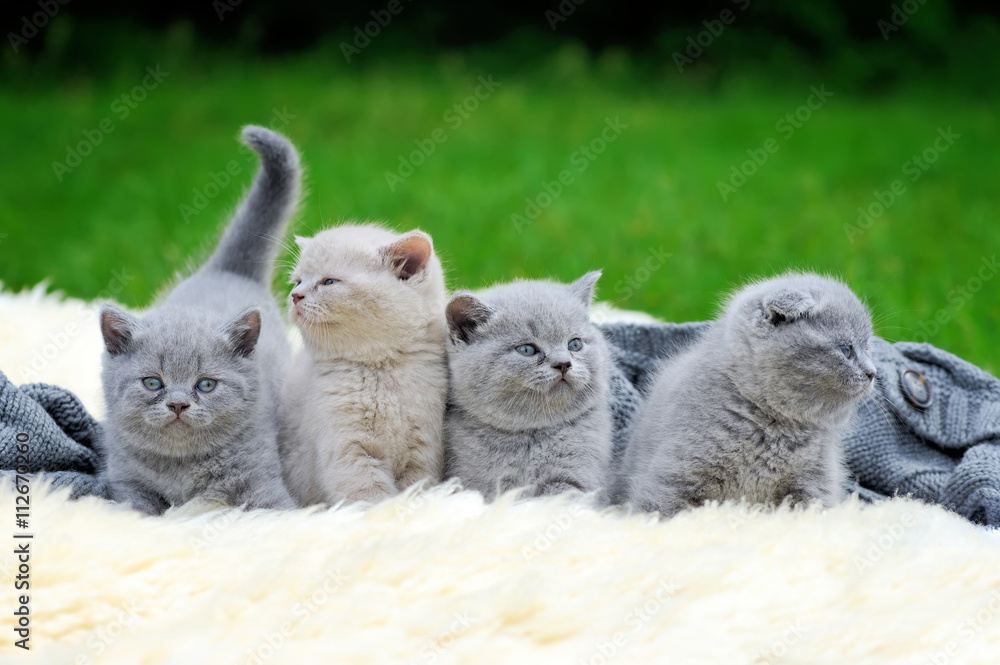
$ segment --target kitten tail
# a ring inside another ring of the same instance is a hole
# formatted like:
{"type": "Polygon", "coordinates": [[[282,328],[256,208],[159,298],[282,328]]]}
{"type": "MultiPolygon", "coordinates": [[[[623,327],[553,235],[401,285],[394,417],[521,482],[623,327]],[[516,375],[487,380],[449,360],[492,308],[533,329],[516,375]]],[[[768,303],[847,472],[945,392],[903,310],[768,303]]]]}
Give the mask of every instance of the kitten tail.
{"type": "Polygon", "coordinates": [[[243,141],[258,154],[261,164],[249,192],[237,210],[206,267],[210,269],[234,273],[268,285],[271,280],[271,272],[289,220],[299,199],[301,175],[298,155],[293,145],[283,136],[258,126],[246,126],[242,132],[243,141]]]}

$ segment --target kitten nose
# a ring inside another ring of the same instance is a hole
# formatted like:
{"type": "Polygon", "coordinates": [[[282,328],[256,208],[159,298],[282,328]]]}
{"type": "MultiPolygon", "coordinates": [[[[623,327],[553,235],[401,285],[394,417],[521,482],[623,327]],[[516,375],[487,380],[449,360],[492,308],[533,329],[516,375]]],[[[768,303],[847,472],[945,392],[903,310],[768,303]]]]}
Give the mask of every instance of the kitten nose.
{"type": "Polygon", "coordinates": [[[291,295],[293,300],[293,304],[297,304],[300,300],[304,298],[304,295],[303,295],[299,293],[292,292],[291,295]]]}
{"type": "Polygon", "coordinates": [[[182,411],[189,408],[190,404],[186,402],[172,402],[167,404],[167,407],[170,409],[179,417],[182,411]]]}
{"type": "Polygon", "coordinates": [[[877,371],[875,368],[865,369],[865,375],[866,375],[870,382],[873,381],[876,375],[877,371]]]}
{"type": "Polygon", "coordinates": [[[553,363],[552,366],[553,368],[559,370],[564,376],[571,367],[571,361],[562,361],[564,362],[553,363]]]}

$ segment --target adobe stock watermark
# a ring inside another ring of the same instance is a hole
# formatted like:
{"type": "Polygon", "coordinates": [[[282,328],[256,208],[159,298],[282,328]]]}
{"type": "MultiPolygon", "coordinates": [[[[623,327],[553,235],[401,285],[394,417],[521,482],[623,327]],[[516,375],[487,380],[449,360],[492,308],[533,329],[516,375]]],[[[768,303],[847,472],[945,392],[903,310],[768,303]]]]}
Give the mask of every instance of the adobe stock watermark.
{"type": "Polygon", "coordinates": [[[216,14],[219,21],[224,22],[226,15],[235,11],[237,7],[242,4],[243,0],[213,0],[212,7],[216,14]]]}
{"type": "MultiPolygon", "coordinates": [[[[83,159],[91,154],[116,127],[115,122],[111,117],[105,117],[97,123],[95,128],[82,130],[83,139],[74,145],[66,145],[66,154],[64,162],[53,161],[51,165],[58,182],[62,182],[65,175],[70,173],[82,163],[83,159]]],[[[114,100],[109,109],[120,121],[124,121],[139,104],[169,76],[169,72],[162,72],[159,65],[145,67],[146,74],[140,83],[114,100]]]]}
{"type": "Polygon", "coordinates": [[[794,624],[790,624],[777,639],[773,642],[769,648],[759,653],[752,662],[752,665],[762,665],[766,664],[773,665],[779,662],[788,652],[790,648],[799,641],[804,633],[808,632],[809,627],[803,624],[800,618],[794,624]]]}
{"type": "Polygon", "coordinates": [[[577,520],[582,510],[580,506],[574,503],[569,506],[567,510],[559,513],[534,540],[531,545],[522,548],[522,554],[527,561],[531,561],[547,552],[549,548],[567,532],[577,520]]]}
{"type": "MultiPolygon", "coordinates": [[[[391,192],[413,174],[417,168],[425,163],[428,158],[436,152],[438,146],[447,140],[448,134],[444,128],[436,127],[426,139],[414,139],[417,148],[406,155],[402,154],[398,156],[398,165],[396,171],[385,171],[384,177],[391,192]]],[[[478,76],[479,84],[471,94],[445,111],[442,118],[452,131],[457,131],[470,116],[501,86],[502,82],[493,81],[492,73],[486,77],[478,76]]]]}
{"type": "MultiPolygon", "coordinates": [[[[223,169],[209,173],[208,180],[202,187],[193,188],[193,196],[189,203],[179,203],[179,211],[185,224],[189,223],[192,217],[195,217],[208,207],[210,201],[218,197],[225,188],[233,181],[234,177],[242,173],[245,167],[250,165],[251,171],[259,161],[258,155],[249,147],[240,142],[238,150],[243,154],[243,166],[236,159],[228,161],[223,169]]],[[[287,107],[281,109],[273,108],[271,117],[267,126],[274,131],[282,131],[296,116],[288,112],[287,107]]]]}
{"type": "Polygon", "coordinates": [[[546,10],[544,15],[552,32],[556,31],[558,24],[564,22],[575,12],[577,7],[584,4],[585,0],[562,0],[555,10],[546,10]]]}
{"type": "Polygon", "coordinates": [[[754,504],[745,507],[747,511],[745,514],[742,508],[738,510],[732,509],[726,511],[728,525],[732,531],[737,532],[752,521],[751,517],[755,518],[759,515],[764,512],[764,507],[759,504],[754,504]]]}
{"type": "Polygon", "coordinates": [[[382,30],[388,26],[396,15],[400,14],[404,8],[402,0],[389,0],[385,9],[377,10],[371,10],[370,14],[374,20],[368,22],[361,26],[355,26],[353,43],[341,42],[339,46],[348,64],[351,62],[353,56],[359,55],[372,41],[380,35],[382,30]]]}
{"type": "Polygon", "coordinates": [[[888,21],[884,19],[880,19],[876,24],[879,29],[884,41],[888,41],[890,35],[900,30],[901,26],[905,24],[912,15],[916,13],[927,0],[904,0],[902,3],[891,5],[892,11],[888,21]]]}
{"type": "Polygon", "coordinates": [[[541,191],[524,199],[526,204],[522,214],[515,213],[510,216],[516,232],[521,233],[525,227],[531,225],[563,192],[565,188],[573,184],[589,167],[629,126],[620,120],[620,115],[613,119],[605,117],[605,124],[600,134],[587,143],[582,145],[570,155],[569,160],[576,172],[570,169],[561,170],[554,181],[542,182],[541,191]]]}
{"type": "Polygon", "coordinates": [[[1000,610],[1000,590],[994,589],[991,593],[988,601],[981,609],[961,622],[957,628],[955,637],[945,644],[943,648],[927,655],[927,662],[931,665],[948,665],[961,648],[974,640],[988,624],[992,622],[1000,610]]]}
{"type": "Polygon", "coordinates": [[[395,514],[394,518],[396,522],[403,523],[408,522],[416,513],[419,510],[425,507],[429,504],[430,500],[424,486],[414,490],[408,489],[405,495],[405,501],[401,501],[399,496],[393,499],[395,514]]]}
{"type": "Polygon", "coordinates": [[[196,537],[192,537],[189,541],[192,551],[196,554],[200,554],[206,551],[212,543],[216,542],[221,535],[234,523],[239,519],[240,512],[235,509],[223,509],[212,515],[208,522],[202,529],[200,535],[196,537]]]}
{"type": "Polygon", "coordinates": [[[625,618],[626,627],[631,629],[616,632],[609,638],[595,644],[592,653],[588,656],[577,660],[576,665],[606,665],[617,657],[622,648],[651,621],[681,588],[672,580],[661,581],[654,594],[629,611],[625,618]]]}
{"type": "MultiPolygon", "coordinates": [[[[858,216],[856,224],[844,224],[844,229],[849,241],[853,244],[858,236],[863,235],[894,203],[898,197],[906,193],[907,189],[906,183],[901,179],[895,179],[886,191],[877,190],[873,193],[874,201],[865,206],[857,207],[858,216]]],[[[919,155],[914,155],[902,165],[902,173],[907,176],[910,182],[916,182],[939,159],[940,155],[948,150],[962,135],[953,132],[951,126],[946,129],[938,127],[938,135],[930,146],[922,151],[919,155]]]]}
{"type": "Polygon", "coordinates": [[[956,315],[983,287],[987,283],[992,280],[1000,269],[1000,263],[995,255],[990,257],[982,256],[975,275],[971,277],[963,284],[950,290],[946,297],[949,305],[941,308],[936,311],[933,317],[921,321],[917,324],[920,330],[913,334],[911,341],[918,343],[926,343],[942,329],[940,328],[950,322],[956,315]]]}
{"type": "Polygon", "coordinates": [[[442,653],[452,646],[459,637],[472,626],[480,621],[467,610],[455,614],[450,624],[440,633],[422,647],[419,653],[420,663],[435,663],[442,653]]]}
{"type": "Polygon", "coordinates": [[[142,614],[147,608],[138,606],[135,600],[131,600],[121,605],[116,619],[100,626],[92,631],[85,640],[86,652],[80,653],[72,660],[72,665],[89,665],[93,662],[101,662],[101,658],[114,642],[136,623],[142,620],[142,614]]]}
{"type": "Polygon", "coordinates": [[[43,381],[42,372],[69,347],[71,341],[79,335],[83,324],[91,324],[90,317],[98,311],[103,301],[114,300],[122,293],[126,285],[136,277],[123,268],[112,272],[112,277],[104,288],[98,295],[96,300],[88,305],[86,315],[77,320],[68,322],[61,328],[37,341],[38,345],[26,360],[16,370],[20,378],[20,383],[43,381]]]}
{"type": "MultiPolygon", "coordinates": [[[[684,52],[676,51],[671,55],[679,73],[683,73],[685,67],[692,65],[704,52],[723,32],[726,26],[731,25],[735,20],[737,15],[732,9],[726,8],[721,11],[717,19],[703,21],[702,24],[705,29],[687,38],[684,52]]],[[[746,10],[750,5],[750,0],[730,0],[741,12],[746,10]]]]}
{"type": "MultiPolygon", "coordinates": [[[[718,180],[716,185],[723,202],[744,185],[769,160],[770,156],[778,152],[782,144],[776,138],[770,137],[764,141],[761,148],[752,148],[745,151],[750,158],[737,165],[731,165],[728,181],[718,180]]],[[[834,94],[825,88],[825,84],[821,84],[818,89],[815,85],[810,88],[811,93],[804,103],[786,114],[775,123],[774,128],[784,140],[788,140],[812,118],[814,113],[823,107],[834,94]]]]}
{"type": "Polygon", "coordinates": [[[246,665],[262,665],[271,658],[289,639],[298,625],[328,602],[330,598],[346,584],[349,578],[345,577],[339,568],[327,574],[322,583],[315,591],[296,602],[291,609],[292,618],[282,624],[275,630],[264,635],[256,647],[247,649],[246,665]]]}
{"type": "Polygon", "coordinates": [[[19,32],[7,32],[7,38],[15,54],[33,38],[38,35],[59,12],[62,6],[68,4],[71,0],[40,0],[36,3],[40,11],[22,17],[19,32]]]}
{"type": "Polygon", "coordinates": [[[899,542],[906,531],[913,523],[913,516],[909,513],[905,513],[900,519],[886,527],[878,537],[868,542],[862,555],[855,556],[853,562],[856,570],[859,574],[863,574],[876,565],[885,555],[890,550],[899,542]]]}
{"type": "Polygon", "coordinates": [[[662,245],[657,248],[649,248],[648,255],[633,272],[615,284],[615,293],[619,295],[620,300],[626,300],[630,298],[648,282],[653,274],[659,270],[666,263],[666,259],[673,255],[665,252],[662,245]]]}

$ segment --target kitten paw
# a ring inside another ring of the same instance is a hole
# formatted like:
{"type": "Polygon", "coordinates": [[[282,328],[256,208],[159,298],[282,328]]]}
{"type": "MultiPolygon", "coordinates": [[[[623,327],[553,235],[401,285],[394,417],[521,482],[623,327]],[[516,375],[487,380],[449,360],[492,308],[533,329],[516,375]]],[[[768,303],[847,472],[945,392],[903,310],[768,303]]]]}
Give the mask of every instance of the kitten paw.
{"type": "Polygon", "coordinates": [[[594,488],[585,488],[582,484],[575,480],[571,479],[562,478],[560,479],[553,479],[541,482],[536,487],[535,492],[535,496],[551,496],[573,491],[584,493],[594,488]]]}

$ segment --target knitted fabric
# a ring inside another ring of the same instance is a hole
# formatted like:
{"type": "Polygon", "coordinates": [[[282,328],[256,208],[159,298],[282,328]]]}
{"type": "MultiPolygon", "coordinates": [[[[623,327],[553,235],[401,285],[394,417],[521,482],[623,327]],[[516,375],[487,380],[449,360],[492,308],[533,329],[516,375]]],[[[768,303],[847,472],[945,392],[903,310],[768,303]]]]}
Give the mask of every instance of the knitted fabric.
{"type": "MultiPolygon", "coordinates": [[[[846,462],[853,477],[851,488],[868,501],[895,495],[908,495],[942,505],[975,522],[995,526],[1000,525],[1000,381],[964,360],[927,344],[901,343],[892,344],[877,338],[872,343],[873,358],[878,370],[877,393],[860,404],[844,442],[846,462]],[[931,402],[922,408],[906,398],[902,385],[902,373],[912,371],[923,377],[930,387],[931,402]]],[[[642,398],[640,394],[663,359],[671,357],[697,340],[710,323],[655,324],[651,325],[607,324],[601,327],[618,352],[617,363],[620,375],[614,384],[613,410],[615,414],[615,460],[617,465],[627,444],[627,429],[642,398]]]]}
{"type": "Polygon", "coordinates": [[[90,494],[107,497],[106,483],[102,473],[101,427],[89,414],[77,398],[67,390],[53,386],[37,383],[15,387],[0,371],[0,468],[5,482],[13,482],[17,469],[33,474],[44,471],[45,478],[55,487],[70,486],[73,498],[90,494]],[[27,455],[18,452],[18,446],[27,445],[27,455]]]}
{"type": "MultiPolygon", "coordinates": [[[[853,477],[851,488],[868,501],[900,494],[940,504],[975,522],[1000,527],[1000,382],[982,370],[946,352],[926,344],[889,343],[877,338],[873,343],[873,357],[878,369],[877,393],[860,405],[845,441],[846,460],[853,477]],[[901,376],[906,371],[916,372],[930,387],[930,403],[919,407],[904,392],[901,376]]],[[[73,497],[89,494],[107,496],[100,442],[101,430],[74,395],[63,389],[41,383],[14,387],[0,371],[0,466],[10,481],[17,466],[18,433],[29,438],[28,472],[42,472],[56,486],[71,485],[73,497]]],[[[628,443],[628,430],[641,403],[643,391],[662,360],[681,351],[697,340],[710,323],[675,324],[606,324],[601,327],[616,352],[616,369],[611,382],[611,403],[614,422],[614,460],[616,469],[628,443]]]]}

